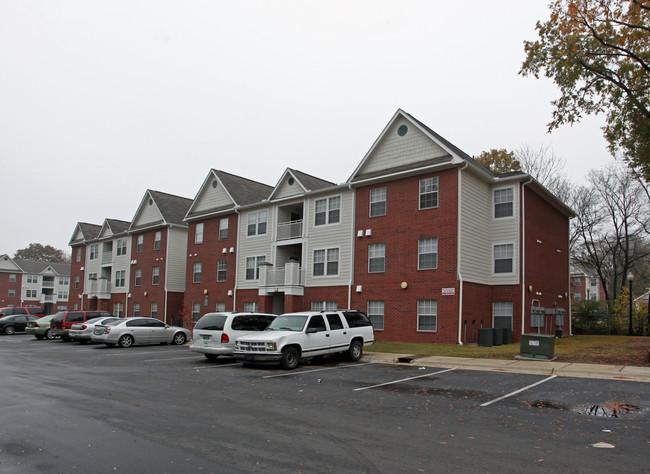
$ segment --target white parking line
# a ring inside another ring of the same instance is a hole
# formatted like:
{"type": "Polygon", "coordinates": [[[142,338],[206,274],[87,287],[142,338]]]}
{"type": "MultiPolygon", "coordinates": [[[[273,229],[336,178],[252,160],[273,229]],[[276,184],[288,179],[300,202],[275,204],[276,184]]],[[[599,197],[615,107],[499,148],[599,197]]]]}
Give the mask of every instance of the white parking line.
{"type": "Polygon", "coordinates": [[[299,375],[307,373],[317,372],[321,371],[338,369],[342,368],[346,368],[359,367],[364,365],[373,364],[373,362],[365,362],[367,363],[353,364],[341,366],[329,367],[317,369],[302,371],[298,371],[283,373],[282,374],[270,375],[262,377],[263,379],[270,378],[281,377],[288,376],[299,375]]]}
{"type": "Polygon", "coordinates": [[[528,389],[546,382],[552,379],[557,377],[557,375],[552,375],[552,376],[515,391],[505,395],[484,403],[479,406],[483,407],[488,406],[492,404],[520,393],[528,389]]]}
{"type": "Polygon", "coordinates": [[[234,362],[232,363],[217,365],[206,365],[198,367],[193,367],[193,369],[198,370],[210,368],[215,368],[228,367],[237,365],[241,365],[242,364],[238,362],[234,362]]]}
{"type": "Polygon", "coordinates": [[[143,352],[131,351],[127,349],[116,348],[116,352],[114,353],[106,354],[107,357],[113,356],[134,355],[160,354],[161,352],[160,351],[156,352],[143,352]]]}
{"type": "Polygon", "coordinates": [[[144,362],[157,362],[173,360],[183,360],[193,358],[197,358],[197,356],[189,355],[188,356],[172,358],[166,358],[152,359],[142,361],[144,362]]]}
{"type": "Polygon", "coordinates": [[[393,381],[375,385],[364,387],[353,389],[353,391],[360,391],[379,387],[398,383],[425,377],[429,377],[435,375],[456,370],[455,368],[451,368],[436,372],[407,378],[393,381]]]}

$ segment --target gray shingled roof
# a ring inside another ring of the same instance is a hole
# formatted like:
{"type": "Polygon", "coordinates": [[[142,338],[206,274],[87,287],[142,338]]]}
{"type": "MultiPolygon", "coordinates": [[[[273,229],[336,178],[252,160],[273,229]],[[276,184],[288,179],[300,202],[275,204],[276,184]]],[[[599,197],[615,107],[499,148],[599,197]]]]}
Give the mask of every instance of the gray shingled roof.
{"type": "Polygon", "coordinates": [[[313,176],[297,170],[291,168],[287,168],[300,182],[306,189],[308,191],[313,191],[328,188],[336,185],[336,184],[313,176]]]}
{"type": "Polygon", "coordinates": [[[70,263],[65,263],[43,262],[17,259],[12,260],[27,274],[39,274],[44,271],[47,267],[51,267],[59,276],[69,276],[71,267],[70,263]]]}
{"type": "Polygon", "coordinates": [[[108,219],[107,217],[106,221],[110,227],[113,234],[119,234],[126,233],[130,226],[131,222],[121,220],[113,219],[108,219]]]}
{"type": "Polygon", "coordinates": [[[81,231],[83,238],[70,241],[70,245],[77,243],[81,243],[84,241],[92,240],[96,238],[101,230],[102,226],[83,222],[79,222],[77,225],[81,231]]]}
{"type": "Polygon", "coordinates": [[[217,176],[234,200],[236,205],[243,206],[261,201],[268,198],[274,187],[219,170],[212,170],[217,176]]]}
{"type": "Polygon", "coordinates": [[[185,226],[187,225],[182,221],[193,202],[192,199],[182,197],[173,195],[158,191],[148,190],[155,202],[163,217],[167,224],[173,224],[185,226]]]}

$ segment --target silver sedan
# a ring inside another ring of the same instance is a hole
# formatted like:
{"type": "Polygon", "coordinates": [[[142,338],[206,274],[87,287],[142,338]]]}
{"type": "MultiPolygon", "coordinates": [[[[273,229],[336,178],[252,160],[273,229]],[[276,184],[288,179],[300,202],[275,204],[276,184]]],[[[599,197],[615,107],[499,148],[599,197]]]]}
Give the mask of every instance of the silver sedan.
{"type": "Polygon", "coordinates": [[[96,325],[91,337],[92,342],[103,343],[109,346],[113,346],[117,344],[121,347],[129,347],[136,344],[149,344],[170,343],[178,345],[184,344],[190,337],[190,331],[186,329],[179,327],[170,326],[159,320],[154,318],[142,317],[132,317],[130,318],[116,320],[104,325],[96,325]]]}
{"type": "Polygon", "coordinates": [[[72,340],[82,343],[90,342],[95,325],[104,325],[108,323],[120,319],[116,317],[98,317],[86,321],[82,323],[76,323],[71,325],[68,335],[72,340]]]}

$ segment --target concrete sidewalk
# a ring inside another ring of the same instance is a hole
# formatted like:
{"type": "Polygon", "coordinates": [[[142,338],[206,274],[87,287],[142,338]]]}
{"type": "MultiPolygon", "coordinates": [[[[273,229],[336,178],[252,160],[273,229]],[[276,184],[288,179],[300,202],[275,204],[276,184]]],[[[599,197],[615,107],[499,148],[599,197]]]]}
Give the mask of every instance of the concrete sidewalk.
{"type": "Polygon", "coordinates": [[[650,367],[622,366],[574,363],[526,359],[514,359],[510,360],[494,359],[484,359],[436,356],[427,356],[373,352],[365,351],[363,359],[369,362],[411,365],[446,368],[459,368],[473,370],[563,376],[643,382],[650,383],[650,367]]]}

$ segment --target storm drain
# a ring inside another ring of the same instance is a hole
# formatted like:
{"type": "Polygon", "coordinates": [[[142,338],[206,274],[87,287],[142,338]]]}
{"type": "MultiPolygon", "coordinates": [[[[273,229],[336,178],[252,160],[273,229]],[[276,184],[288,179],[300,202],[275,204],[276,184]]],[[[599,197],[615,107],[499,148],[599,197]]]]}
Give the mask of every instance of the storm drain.
{"type": "Polygon", "coordinates": [[[643,408],[639,406],[627,403],[617,402],[607,402],[601,405],[591,405],[579,407],[576,411],[580,414],[597,417],[616,418],[620,418],[626,415],[643,411],[643,408]]]}
{"type": "Polygon", "coordinates": [[[398,357],[396,362],[409,364],[411,363],[415,360],[426,357],[428,357],[424,355],[411,355],[407,356],[398,357]]]}

